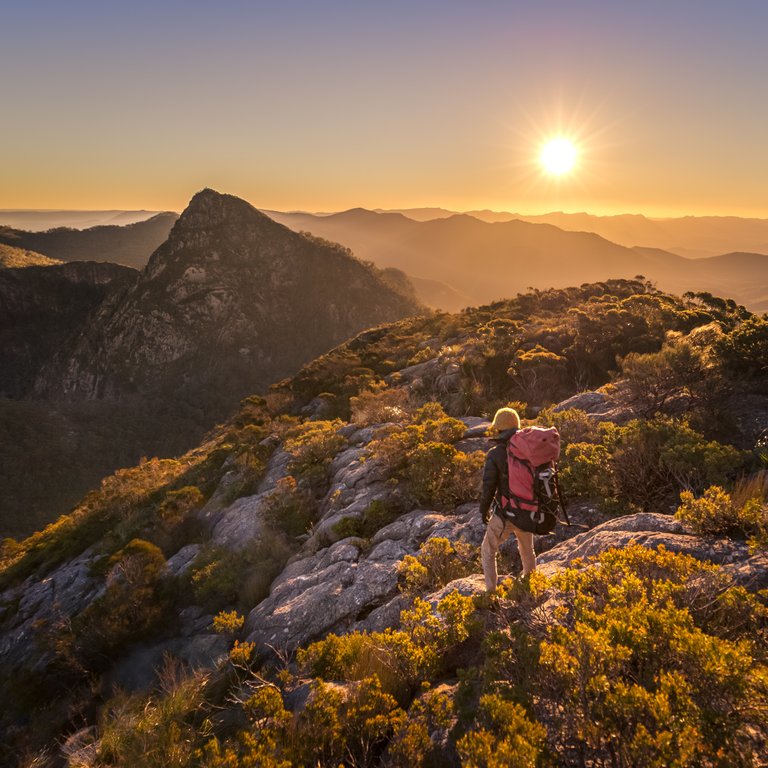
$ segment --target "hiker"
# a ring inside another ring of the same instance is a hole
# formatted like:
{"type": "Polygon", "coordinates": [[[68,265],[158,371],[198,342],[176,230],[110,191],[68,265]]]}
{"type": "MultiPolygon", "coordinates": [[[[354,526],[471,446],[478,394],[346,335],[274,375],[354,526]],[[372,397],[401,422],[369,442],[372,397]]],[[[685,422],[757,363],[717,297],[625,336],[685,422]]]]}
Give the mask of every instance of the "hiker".
{"type": "Polygon", "coordinates": [[[502,496],[509,496],[509,487],[507,461],[507,442],[520,428],[520,419],[518,414],[513,408],[501,408],[496,413],[493,420],[493,426],[497,432],[496,445],[488,451],[484,467],[479,510],[487,527],[481,548],[481,557],[486,589],[490,592],[496,589],[498,580],[496,556],[501,545],[514,533],[522,562],[522,577],[526,576],[536,568],[536,559],[533,542],[533,533],[522,530],[501,515],[502,496]],[[496,501],[493,512],[492,503],[496,501]]]}

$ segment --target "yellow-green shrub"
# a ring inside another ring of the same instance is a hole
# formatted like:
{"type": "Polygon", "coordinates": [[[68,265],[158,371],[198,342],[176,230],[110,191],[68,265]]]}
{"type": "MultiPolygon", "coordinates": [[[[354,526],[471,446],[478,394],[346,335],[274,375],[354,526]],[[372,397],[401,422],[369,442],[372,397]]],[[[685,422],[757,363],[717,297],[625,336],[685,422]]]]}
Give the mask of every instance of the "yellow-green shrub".
{"type": "Polygon", "coordinates": [[[496,695],[488,694],[481,697],[475,726],[457,742],[457,748],[463,768],[535,768],[544,749],[547,732],[543,726],[530,720],[525,711],[519,704],[507,701],[496,695]]]}
{"type": "Polygon", "coordinates": [[[361,426],[399,421],[407,417],[412,411],[412,406],[408,389],[401,387],[388,387],[383,381],[371,385],[369,389],[361,391],[359,395],[350,398],[351,418],[352,422],[361,426]]]}
{"type": "Polygon", "coordinates": [[[453,545],[448,539],[441,537],[427,539],[421,546],[417,556],[407,555],[396,565],[402,591],[414,593],[422,593],[436,590],[454,580],[466,576],[475,571],[478,565],[476,548],[460,540],[453,545]]]}
{"type": "Polygon", "coordinates": [[[768,504],[761,496],[744,498],[739,504],[732,495],[719,486],[710,486],[699,499],[687,490],[680,495],[681,502],[675,516],[693,528],[697,533],[714,535],[737,531],[749,537],[752,548],[766,548],[768,544],[768,504]]]}
{"type": "Polygon", "coordinates": [[[372,633],[356,632],[341,636],[331,635],[299,651],[297,657],[301,669],[314,676],[326,679],[350,681],[376,674],[385,689],[403,701],[424,681],[430,681],[445,662],[447,652],[468,637],[472,628],[473,603],[471,599],[453,592],[440,601],[434,610],[424,601],[416,598],[413,608],[401,613],[401,628],[372,633]]]}
{"type": "Polygon", "coordinates": [[[328,466],[337,453],[346,445],[346,439],[338,431],[343,424],[339,419],[331,421],[308,421],[290,430],[284,445],[285,449],[292,457],[290,471],[313,480],[320,480],[324,479],[328,466]]]}
{"type": "Polygon", "coordinates": [[[746,626],[726,640],[729,609],[753,613],[757,621],[765,609],[727,586],[729,580],[714,566],[701,563],[690,557],[633,545],[623,550],[611,550],[596,558],[592,567],[581,570],[568,569],[549,581],[561,600],[561,622],[550,627],[540,647],[539,685],[542,697],[558,704],[556,717],[561,747],[581,745],[585,759],[600,762],[613,755],[617,765],[717,765],[726,754],[730,765],[751,765],[751,738],[757,733],[767,736],[758,712],[768,703],[765,666],[758,660],[757,647],[746,626]],[[717,602],[726,614],[708,607],[717,602]],[[722,599],[732,594],[736,602],[722,599]]]}

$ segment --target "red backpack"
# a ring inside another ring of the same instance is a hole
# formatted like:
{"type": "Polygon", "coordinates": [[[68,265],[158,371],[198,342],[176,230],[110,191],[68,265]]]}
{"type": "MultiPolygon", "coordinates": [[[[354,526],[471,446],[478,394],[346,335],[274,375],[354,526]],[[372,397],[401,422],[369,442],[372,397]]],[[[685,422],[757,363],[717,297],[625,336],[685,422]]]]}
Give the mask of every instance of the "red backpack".
{"type": "Polygon", "coordinates": [[[556,428],[527,427],[516,432],[509,440],[507,446],[507,460],[509,493],[502,496],[501,512],[503,516],[522,530],[538,534],[550,534],[557,524],[557,509],[561,507],[570,526],[558,484],[556,463],[560,454],[560,437],[556,428]]]}

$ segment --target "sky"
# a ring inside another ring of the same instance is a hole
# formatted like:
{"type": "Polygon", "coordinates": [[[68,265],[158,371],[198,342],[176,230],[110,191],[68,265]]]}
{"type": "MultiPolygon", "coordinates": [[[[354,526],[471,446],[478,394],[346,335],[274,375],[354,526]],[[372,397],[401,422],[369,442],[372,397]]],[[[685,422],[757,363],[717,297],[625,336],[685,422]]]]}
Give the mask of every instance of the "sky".
{"type": "Polygon", "coordinates": [[[492,209],[534,214],[555,210],[655,215],[726,215],[768,217],[768,99],[764,98],[768,63],[768,4],[762,0],[645,0],[641,2],[510,0],[376,2],[332,0],[209,0],[109,2],[0,1],[0,208],[123,209],[179,210],[203,186],[238,195],[260,208],[319,211],[436,206],[457,210],[492,209]],[[537,159],[543,142],[556,135],[570,138],[579,152],[575,169],[559,178],[546,174],[537,159]]]}

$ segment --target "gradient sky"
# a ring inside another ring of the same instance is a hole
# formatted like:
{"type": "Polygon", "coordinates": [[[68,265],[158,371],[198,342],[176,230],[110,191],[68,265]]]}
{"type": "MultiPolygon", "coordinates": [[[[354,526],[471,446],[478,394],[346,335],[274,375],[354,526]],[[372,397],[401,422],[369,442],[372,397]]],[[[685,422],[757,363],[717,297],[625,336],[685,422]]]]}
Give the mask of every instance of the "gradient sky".
{"type": "Polygon", "coordinates": [[[768,1],[650,0],[634,3],[577,1],[375,2],[330,0],[103,2],[3,2],[0,55],[0,208],[182,209],[193,193],[205,186],[236,194],[263,208],[317,210],[435,206],[461,210],[484,208],[532,213],[561,210],[601,213],[640,212],[652,215],[727,214],[768,217],[768,100],[765,95],[768,66],[768,1]],[[560,133],[572,136],[583,150],[578,167],[566,180],[554,181],[540,172],[535,159],[542,139],[560,133]]]}

